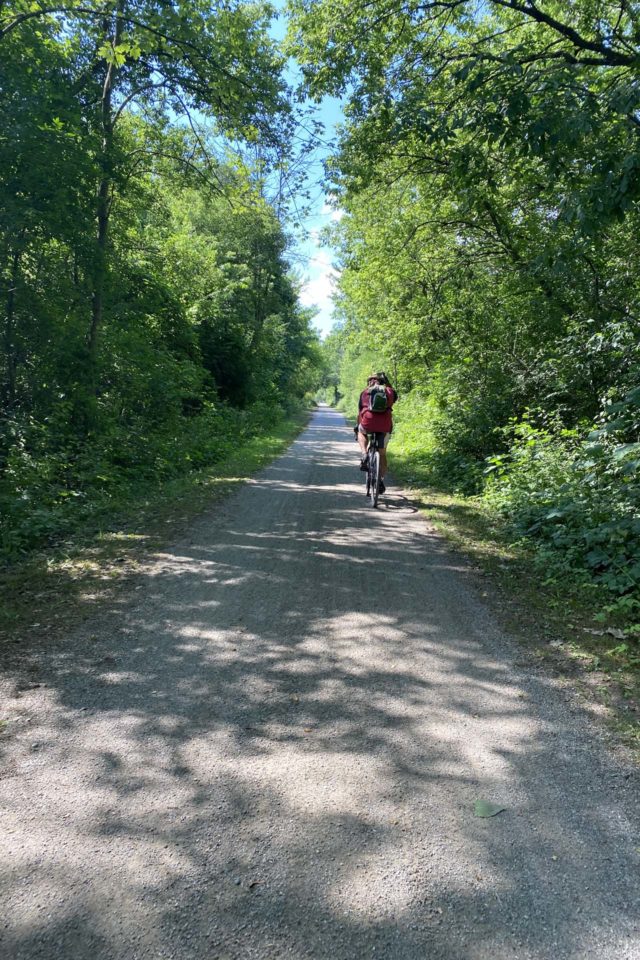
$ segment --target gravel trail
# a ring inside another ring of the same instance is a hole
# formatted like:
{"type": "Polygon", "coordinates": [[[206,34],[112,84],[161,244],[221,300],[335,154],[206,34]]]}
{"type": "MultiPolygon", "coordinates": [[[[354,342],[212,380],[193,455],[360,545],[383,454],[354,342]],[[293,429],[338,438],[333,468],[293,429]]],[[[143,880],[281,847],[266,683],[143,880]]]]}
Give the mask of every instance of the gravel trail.
{"type": "Polygon", "coordinates": [[[2,715],[11,720],[1,741],[0,956],[5,960],[130,960],[160,958],[223,960],[441,960],[640,960],[640,853],[638,774],[608,752],[605,740],[562,684],[527,664],[513,639],[503,636],[472,585],[472,575],[393,485],[377,512],[366,506],[352,435],[339,414],[322,407],[290,450],[146,566],[113,606],[52,651],[38,673],[39,688],[8,676],[2,715]],[[473,817],[476,798],[503,804],[506,810],[490,820],[473,817]]]}

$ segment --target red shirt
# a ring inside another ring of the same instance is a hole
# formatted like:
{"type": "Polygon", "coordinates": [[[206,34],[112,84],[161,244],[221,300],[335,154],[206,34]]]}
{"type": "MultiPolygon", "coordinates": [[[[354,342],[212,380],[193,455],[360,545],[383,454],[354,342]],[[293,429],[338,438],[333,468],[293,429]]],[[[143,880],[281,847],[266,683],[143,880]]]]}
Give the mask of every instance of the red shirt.
{"type": "Polygon", "coordinates": [[[379,432],[390,433],[392,429],[392,416],[391,411],[394,401],[394,391],[388,386],[385,388],[388,402],[387,410],[383,412],[373,412],[368,410],[369,402],[369,395],[366,389],[361,393],[359,401],[359,422],[366,431],[371,432],[379,432]]]}

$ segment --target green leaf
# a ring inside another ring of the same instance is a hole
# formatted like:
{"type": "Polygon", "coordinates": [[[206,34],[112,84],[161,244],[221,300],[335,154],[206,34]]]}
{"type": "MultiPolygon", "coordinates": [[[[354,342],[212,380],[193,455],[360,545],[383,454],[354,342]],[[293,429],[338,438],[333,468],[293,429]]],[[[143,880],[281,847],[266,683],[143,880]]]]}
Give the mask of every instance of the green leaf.
{"type": "Polygon", "coordinates": [[[476,800],[474,808],[474,816],[482,818],[488,818],[493,817],[506,810],[506,808],[500,805],[484,800],[476,800]]]}
{"type": "Polygon", "coordinates": [[[631,453],[640,452],[640,441],[635,443],[628,443],[615,447],[613,453],[613,458],[616,462],[631,453]]]}

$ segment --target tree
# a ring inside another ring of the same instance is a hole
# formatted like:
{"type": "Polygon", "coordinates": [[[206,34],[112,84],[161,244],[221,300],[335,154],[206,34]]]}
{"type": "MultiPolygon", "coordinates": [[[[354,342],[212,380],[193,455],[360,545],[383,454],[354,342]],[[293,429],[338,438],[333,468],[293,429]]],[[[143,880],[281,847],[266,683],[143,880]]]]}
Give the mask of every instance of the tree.
{"type": "MultiPolygon", "coordinates": [[[[200,109],[214,116],[220,133],[253,138],[259,135],[265,146],[275,143],[285,132],[288,105],[281,75],[282,61],[265,31],[270,9],[260,4],[224,3],[213,5],[203,0],[176,0],[170,3],[145,0],[90,0],[49,7],[18,2],[5,4],[0,22],[0,45],[5,46],[36,22],[54,38],[75,51],[73,86],[85,105],[84,121],[93,133],[93,160],[96,170],[95,235],[90,267],[91,304],[86,343],[87,405],[97,389],[96,370],[99,337],[105,311],[105,291],[109,270],[109,224],[115,202],[126,190],[135,172],[148,165],[158,146],[152,139],[129,150],[118,129],[132,108],[142,112],[161,128],[171,114],[183,116],[198,139],[191,111],[200,109]]],[[[204,180],[210,175],[206,168],[194,166],[204,180]]],[[[191,162],[183,153],[180,160],[187,165],[191,162]]]]}
{"type": "Polygon", "coordinates": [[[639,135],[637,67],[639,56],[637,11],[624,2],[553,2],[542,7],[527,0],[490,0],[479,9],[466,0],[440,0],[424,3],[356,2],[345,16],[337,0],[292,0],[292,48],[302,61],[307,87],[312,94],[348,92],[349,124],[340,157],[340,169],[351,176],[351,183],[368,181],[377,160],[393,149],[408,171],[443,172],[465,184],[468,174],[488,178],[491,172],[476,155],[480,146],[488,146],[513,167],[522,156],[540,158],[542,178],[561,175],[574,185],[564,201],[563,213],[583,225],[598,227],[605,217],[620,216],[638,196],[639,135]]]}

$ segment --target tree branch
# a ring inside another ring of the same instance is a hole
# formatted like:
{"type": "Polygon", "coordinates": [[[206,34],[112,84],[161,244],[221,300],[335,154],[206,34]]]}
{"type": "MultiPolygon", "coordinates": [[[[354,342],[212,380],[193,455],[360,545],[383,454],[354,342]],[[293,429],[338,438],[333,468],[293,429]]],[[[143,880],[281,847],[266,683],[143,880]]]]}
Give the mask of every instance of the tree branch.
{"type": "Polygon", "coordinates": [[[489,0],[495,5],[518,12],[529,18],[547,26],[567,39],[578,49],[591,51],[599,54],[602,59],[601,65],[618,66],[629,66],[638,62],[638,55],[632,55],[619,53],[602,41],[589,40],[581,35],[573,28],[558,20],[541,10],[532,2],[521,3],[516,0],[489,0]]]}

